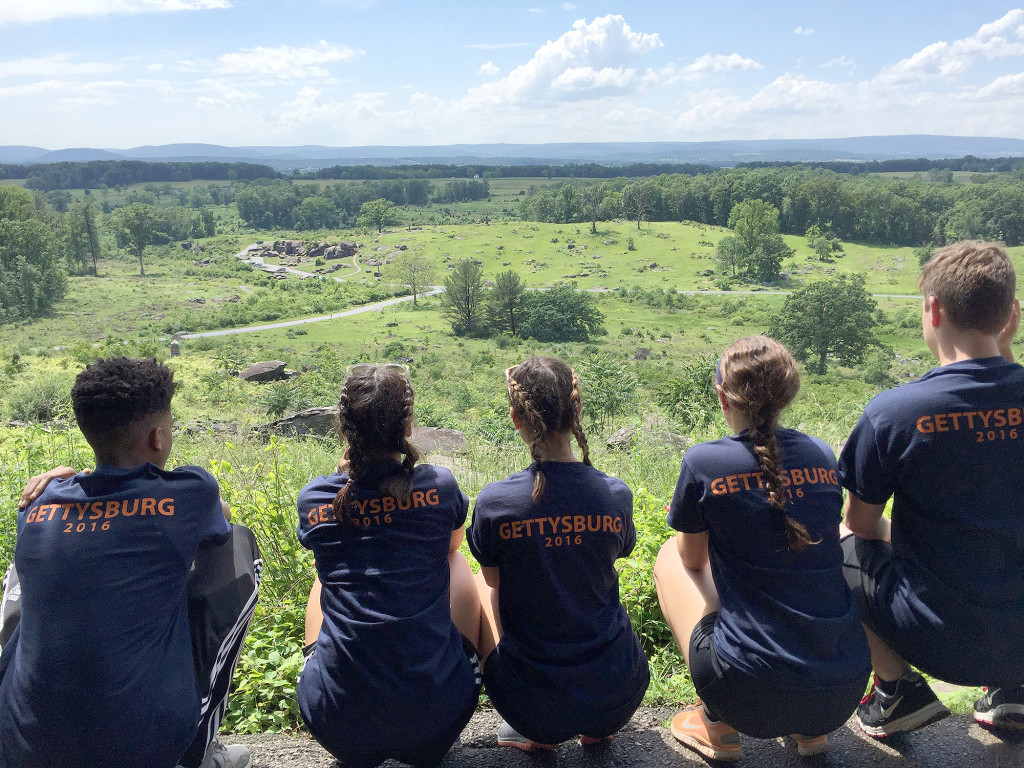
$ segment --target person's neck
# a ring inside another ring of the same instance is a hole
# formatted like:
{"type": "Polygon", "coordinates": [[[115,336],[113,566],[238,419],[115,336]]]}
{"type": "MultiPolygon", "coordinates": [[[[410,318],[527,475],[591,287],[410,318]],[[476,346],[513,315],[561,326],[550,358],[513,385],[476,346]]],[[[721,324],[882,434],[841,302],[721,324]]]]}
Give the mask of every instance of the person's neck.
{"type": "Polygon", "coordinates": [[[571,432],[561,432],[550,435],[539,447],[540,460],[546,462],[571,463],[580,461],[573,452],[571,445],[571,432]]]}
{"type": "Polygon", "coordinates": [[[973,330],[963,330],[951,327],[935,335],[935,348],[931,350],[942,366],[967,360],[997,357],[1001,355],[996,337],[992,335],[973,330]]]}

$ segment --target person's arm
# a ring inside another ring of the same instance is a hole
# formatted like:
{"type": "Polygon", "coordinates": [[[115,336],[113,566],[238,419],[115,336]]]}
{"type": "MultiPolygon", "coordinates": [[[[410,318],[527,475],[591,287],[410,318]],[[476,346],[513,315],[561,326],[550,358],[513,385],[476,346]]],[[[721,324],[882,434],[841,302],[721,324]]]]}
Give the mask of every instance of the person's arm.
{"type": "Polygon", "coordinates": [[[884,516],[885,504],[870,504],[861,500],[855,494],[848,490],[844,507],[845,525],[853,533],[863,539],[890,541],[891,532],[889,519],[884,516]]]}
{"type": "Polygon", "coordinates": [[[684,566],[691,570],[699,570],[709,563],[709,535],[707,531],[697,533],[678,533],[677,538],[677,547],[684,566]]]}
{"type": "Polygon", "coordinates": [[[232,518],[230,505],[221,497],[220,502],[222,511],[226,520],[230,523],[232,518]]]}
{"type": "Polygon", "coordinates": [[[464,539],[465,533],[465,526],[461,526],[452,532],[450,540],[449,554],[454,553],[459,547],[464,539]]]}
{"type": "Polygon", "coordinates": [[[481,566],[480,571],[483,576],[484,580],[488,587],[495,590],[499,589],[499,567],[487,567],[481,566]]]}
{"type": "Polygon", "coordinates": [[[1011,348],[1011,343],[1017,332],[1020,324],[1021,316],[1020,303],[1015,297],[1009,319],[1000,332],[998,338],[998,346],[1000,354],[1009,362],[1014,362],[1015,358],[1011,348]]]}
{"type": "Polygon", "coordinates": [[[72,477],[78,473],[72,468],[64,466],[60,466],[49,471],[32,477],[27,483],[19,499],[19,508],[25,508],[41,494],[52,480],[57,479],[64,479],[72,477]]]}

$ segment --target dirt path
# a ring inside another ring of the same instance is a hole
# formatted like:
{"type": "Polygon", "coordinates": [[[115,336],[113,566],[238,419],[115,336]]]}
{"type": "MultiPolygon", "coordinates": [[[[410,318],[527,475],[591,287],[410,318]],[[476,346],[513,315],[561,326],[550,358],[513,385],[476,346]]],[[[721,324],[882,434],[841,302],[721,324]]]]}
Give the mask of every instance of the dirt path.
{"type": "MultiPolygon", "coordinates": [[[[811,758],[800,758],[791,739],[761,740],[741,737],[746,758],[737,765],[752,768],[809,768],[814,765],[835,768],[1017,768],[1024,766],[1024,733],[995,733],[984,730],[967,717],[955,716],[913,733],[876,741],[863,734],[852,720],[829,736],[834,749],[829,754],[811,758]]],[[[667,708],[641,708],[627,726],[607,745],[583,748],[576,740],[564,743],[555,752],[527,754],[515,749],[496,747],[495,735],[500,719],[492,710],[478,710],[462,735],[462,746],[452,750],[442,765],[446,768],[642,768],[703,767],[720,764],[703,760],[692,751],[679,745],[663,725],[675,712],[667,708]]],[[[245,743],[253,753],[253,768],[335,768],[335,760],[307,736],[262,735],[224,738],[225,743],[245,743]]],[[[383,765],[394,768],[402,764],[389,761],[383,765]]]]}

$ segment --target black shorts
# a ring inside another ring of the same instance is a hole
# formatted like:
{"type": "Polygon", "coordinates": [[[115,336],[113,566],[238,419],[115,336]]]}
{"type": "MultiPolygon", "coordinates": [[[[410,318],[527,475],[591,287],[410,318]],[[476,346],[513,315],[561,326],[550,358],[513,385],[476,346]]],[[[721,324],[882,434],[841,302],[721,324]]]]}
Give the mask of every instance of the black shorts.
{"type": "Polygon", "coordinates": [[[703,618],[694,629],[690,642],[690,672],[697,693],[706,707],[715,718],[722,720],[740,732],[758,738],[772,738],[794,734],[811,737],[824,735],[843,725],[854,711],[865,691],[868,675],[853,682],[824,689],[802,687],[787,688],[761,681],[731,666],[719,657],[713,644],[713,630],[718,615],[717,611],[703,618]]]}
{"type": "Polygon", "coordinates": [[[925,582],[896,555],[888,542],[847,535],[841,542],[844,555],[844,575],[859,604],[863,623],[911,665],[939,679],[960,685],[1010,687],[1024,683],[1024,617],[1002,614],[966,603],[943,585],[925,582]]]}
{"type": "Polygon", "coordinates": [[[523,679],[514,666],[502,655],[499,647],[488,656],[484,669],[484,684],[491,702],[502,718],[520,734],[538,743],[557,744],[580,735],[596,738],[603,738],[614,734],[627,724],[642,701],[649,682],[649,671],[645,662],[642,670],[636,670],[628,690],[614,690],[614,697],[622,696],[622,700],[609,707],[597,707],[574,698],[569,699],[540,688],[533,682],[523,679]]]}
{"type": "MultiPolygon", "coordinates": [[[[337,764],[343,768],[373,768],[389,759],[394,759],[412,766],[427,768],[439,765],[458,739],[476,710],[481,682],[481,668],[479,654],[470,640],[462,636],[463,650],[475,670],[477,686],[476,695],[470,697],[462,711],[446,728],[425,741],[410,745],[397,745],[391,748],[366,750],[352,748],[351,744],[339,743],[334,734],[320,732],[307,724],[310,732],[319,743],[336,758],[337,764]]],[[[316,642],[303,647],[303,670],[316,651],[316,642]]]]}

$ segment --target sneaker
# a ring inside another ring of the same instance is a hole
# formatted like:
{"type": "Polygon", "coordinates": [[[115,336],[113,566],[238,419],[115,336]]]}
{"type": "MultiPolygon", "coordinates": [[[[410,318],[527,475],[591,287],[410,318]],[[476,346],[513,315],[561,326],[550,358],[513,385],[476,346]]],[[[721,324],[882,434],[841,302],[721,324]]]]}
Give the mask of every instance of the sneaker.
{"type": "MultiPolygon", "coordinates": [[[[199,768],[249,768],[252,764],[250,752],[246,747],[239,745],[226,746],[215,736],[208,746],[199,768]]],[[[182,768],[180,764],[175,768],[182,768]]]]}
{"type": "Polygon", "coordinates": [[[604,737],[593,737],[580,734],[579,739],[582,746],[592,746],[607,743],[613,741],[613,736],[609,735],[604,737]]]}
{"type": "Polygon", "coordinates": [[[725,761],[734,761],[742,759],[744,755],[737,731],[722,721],[710,722],[701,703],[675,714],[671,722],[671,732],[677,740],[707,757],[714,760],[725,761]]]}
{"type": "Polygon", "coordinates": [[[872,737],[881,738],[900,732],[915,730],[948,716],[950,712],[939,700],[920,674],[910,672],[897,679],[894,693],[886,694],[879,687],[880,679],[875,675],[871,691],[862,700],[857,710],[856,719],[862,730],[872,737]]]}
{"type": "Polygon", "coordinates": [[[828,741],[826,736],[822,736],[810,738],[793,733],[792,737],[797,745],[798,753],[802,758],[825,753],[831,751],[831,745],[828,741]]]}
{"type": "Polygon", "coordinates": [[[503,720],[499,727],[497,737],[497,745],[502,746],[513,747],[527,752],[531,752],[538,749],[552,750],[557,748],[558,744],[547,744],[535,742],[520,734],[506,722],[503,720]]]}
{"type": "Polygon", "coordinates": [[[977,722],[986,725],[999,728],[1024,729],[1024,686],[1019,686],[1015,688],[990,688],[974,703],[974,717],[977,722]]]}

